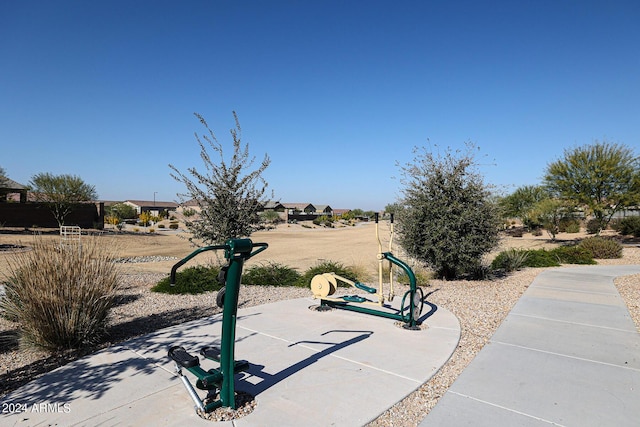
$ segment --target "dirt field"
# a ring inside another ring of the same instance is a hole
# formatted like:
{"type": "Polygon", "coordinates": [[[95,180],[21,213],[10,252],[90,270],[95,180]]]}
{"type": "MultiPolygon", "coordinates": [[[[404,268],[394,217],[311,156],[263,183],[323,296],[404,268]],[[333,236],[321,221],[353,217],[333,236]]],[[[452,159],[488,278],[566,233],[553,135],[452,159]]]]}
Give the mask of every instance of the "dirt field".
{"type": "MultiPolygon", "coordinates": [[[[333,228],[314,227],[310,228],[297,224],[282,224],[273,230],[256,232],[251,237],[254,242],[265,242],[269,244],[268,250],[249,260],[246,266],[262,263],[274,262],[298,269],[301,273],[310,267],[324,260],[338,261],[347,266],[353,266],[375,277],[377,270],[378,241],[376,237],[375,222],[364,222],[353,226],[345,226],[333,228]]],[[[102,244],[116,248],[118,257],[133,258],[153,256],[173,258],[167,260],[129,263],[123,264],[124,273],[168,273],[175,262],[191,253],[195,248],[188,240],[190,233],[170,230],[149,233],[139,226],[139,231],[116,232],[109,230],[102,232],[89,231],[83,233],[82,240],[95,238],[102,244]]],[[[41,230],[35,233],[31,231],[0,230],[0,245],[21,245],[29,247],[36,238],[47,240],[59,241],[60,237],[57,230],[41,230]]],[[[524,248],[552,247],[558,244],[550,242],[546,234],[537,237],[526,233],[522,238],[503,238],[500,246],[494,253],[509,247],[524,248]]],[[[388,223],[380,223],[379,231],[383,252],[388,250],[390,231],[388,223]]],[[[186,265],[204,264],[217,261],[215,252],[201,254],[186,265]]],[[[5,259],[11,256],[11,251],[0,251],[0,275],[6,274],[7,263],[5,259]]],[[[558,242],[566,242],[584,237],[583,233],[557,235],[558,242]]],[[[398,246],[394,244],[393,252],[399,256],[404,257],[398,246]]],[[[220,250],[218,257],[224,256],[220,250]]],[[[495,254],[488,256],[489,261],[495,254]]]]}

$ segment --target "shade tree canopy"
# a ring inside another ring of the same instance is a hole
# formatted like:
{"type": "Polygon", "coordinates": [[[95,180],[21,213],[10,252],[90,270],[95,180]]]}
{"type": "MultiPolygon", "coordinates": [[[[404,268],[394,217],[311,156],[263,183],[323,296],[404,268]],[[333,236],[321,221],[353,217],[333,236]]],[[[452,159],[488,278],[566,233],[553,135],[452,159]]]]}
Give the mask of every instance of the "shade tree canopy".
{"type": "Polygon", "coordinates": [[[565,150],[564,157],[548,164],[544,178],[544,184],[551,194],[560,199],[573,201],[584,209],[586,215],[593,215],[598,222],[600,229],[605,228],[615,213],[624,209],[640,203],[640,159],[631,148],[625,145],[605,141],[565,150]]]}

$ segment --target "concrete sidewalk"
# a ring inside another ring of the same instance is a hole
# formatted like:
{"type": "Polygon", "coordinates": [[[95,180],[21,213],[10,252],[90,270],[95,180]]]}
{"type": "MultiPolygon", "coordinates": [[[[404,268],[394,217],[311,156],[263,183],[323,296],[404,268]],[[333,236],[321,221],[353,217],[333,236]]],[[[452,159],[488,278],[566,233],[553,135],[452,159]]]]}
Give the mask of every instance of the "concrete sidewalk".
{"type": "Polygon", "coordinates": [[[543,272],[536,278],[488,343],[464,371],[420,426],[581,426],[640,426],[640,336],[624,302],[613,284],[614,277],[640,273],[640,265],[630,266],[594,266],[556,269],[543,272]]]}
{"type": "MultiPolygon", "coordinates": [[[[360,426],[372,420],[416,389],[437,372],[455,350],[460,336],[458,319],[445,309],[426,304],[422,319],[429,328],[418,331],[405,330],[394,325],[393,320],[340,310],[321,312],[309,310],[317,302],[309,297],[238,310],[236,358],[249,360],[251,368],[236,379],[236,388],[256,396],[257,406],[253,413],[235,421],[213,423],[199,418],[194,411],[194,404],[174,372],[173,364],[167,357],[168,347],[179,344],[196,355],[202,346],[219,344],[221,315],[186,323],[126,342],[71,363],[45,375],[1,399],[6,410],[0,421],[1,426],[238,426],[360,426]],[[6,414],[17,408],[25,412],[6,414]]],[[[204,369],[218,367],[214,362],[200,360],[204,369]]],[[[401,298],[396,298],[393,305],[398,308],[401,298]]]]}

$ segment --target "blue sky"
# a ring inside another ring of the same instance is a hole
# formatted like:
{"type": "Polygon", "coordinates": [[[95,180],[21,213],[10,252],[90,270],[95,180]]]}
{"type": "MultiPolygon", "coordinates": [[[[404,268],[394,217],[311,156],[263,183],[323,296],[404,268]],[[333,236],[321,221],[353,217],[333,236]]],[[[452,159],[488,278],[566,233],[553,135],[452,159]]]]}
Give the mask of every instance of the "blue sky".
{"type": "Polygon", "coordinates": [[[276,198],[284,202],[308,202],[340,208],[381,209],[400,195],[399,164],[413,160],[412,147],[421,146],[462,148],[467,140],[481,148],[478,160],[486,181],[509,193],[519,186],[539,183],[547,164],[561,157],[565,149],[604,139],[639,149],[640,139],[640,3],[636,1],[278,1],[23,1],[0,1],[0,127],[1,165],[9,177],[25,185],[36,173],[73,174],[94,185],[102,200],[146,199],[175,200],[184,187],[170,177],[169,162],[183,172],[189,167],[203,168],[194,134],[204,130],[192,113],[202,113],[230,156],[234,110],[239,116],[243,138],[258,161],[267,153],[273,161],[264,176],[276,198]]]}

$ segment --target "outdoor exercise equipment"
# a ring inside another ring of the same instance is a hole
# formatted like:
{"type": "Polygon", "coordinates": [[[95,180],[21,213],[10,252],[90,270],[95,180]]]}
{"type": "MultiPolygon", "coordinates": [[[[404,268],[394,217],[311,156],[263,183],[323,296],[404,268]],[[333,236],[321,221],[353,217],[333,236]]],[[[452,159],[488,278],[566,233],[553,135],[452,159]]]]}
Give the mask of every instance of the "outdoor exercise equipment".
{"type": "Polygon", "coordinates": [[[214,250],[224,250],[224,256],[228,260],[228,264],[222,268],[218,278],[219,282],[224,285],[218,293],[216,300],[217,305],[223,309],[222,322],[222,330],[220,347],[207,346],[201,349],[200,354],[205,358],[218,363],[219,367],[205,371],[200,365],[199,356],[191,355],[182,346],[174,346],[169,349],[168,355],[175,363],[176,373],[181,379],[187,391],[199,410],[208,413],[219,407],[229,407],[235,410],[235,397],[234,374],[246,370],[250,364],[246,361],[238,361],[234,360],[235,340],[235,332],[237,316],[238,300],[243,265],[246,260],[267,249],[268,245],[264,243],[254,243],[249,239],[230,239],[223,245],[202,247],[196,250],[173,266],[171,272],[171,286],[175,284],[176,271],[181,266],[202,252],[214,250]],[[197,377],[196,388],[206,391],[210,402],[206,404],[199,396],[190,381],[182,372],[182,367],[197,377]],[[217,391],[219,391],[219,399],[214,400],[217,391]]]}
{"type": "Polygon", "coordinates": [[[419,330],[419,320],[424,304],[424,294],[421,288],[417,287],[415,275],[410,267],[404,262],[393,255],[392,249],[394,229],[393,222],[393,214],[390,215],[390,225],[391,235],[389,241],[389,248],[388,252],[383,252],[379,232],[379,215],[375,213],[376,234],[379,252],[377,256],[379,262],[378,273],[379,284],[378,289],[348,279],[333,273],[318,274],[311,279],[311,288],[314,298],[321,300],[320,311],[332,308],[348,310],[393,319],[403,322],[404,329],[419,330]],[[388,301],[394,301],[393,265],[400,267],[406,274],[409,280],[410,288],[403,296],[399,310],[391,311],[370,308],[372,306],[384,307],[389,310],[390,306],[385,304],[385,297],[383,291],[383,273],[385,260],[389,262],[389,286],[388,301]],[[374,298],[370,299],[359,295],[350,295],[331,297],[336,291],[339,281],[370,295],[374,298]]]}

